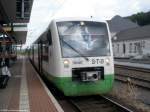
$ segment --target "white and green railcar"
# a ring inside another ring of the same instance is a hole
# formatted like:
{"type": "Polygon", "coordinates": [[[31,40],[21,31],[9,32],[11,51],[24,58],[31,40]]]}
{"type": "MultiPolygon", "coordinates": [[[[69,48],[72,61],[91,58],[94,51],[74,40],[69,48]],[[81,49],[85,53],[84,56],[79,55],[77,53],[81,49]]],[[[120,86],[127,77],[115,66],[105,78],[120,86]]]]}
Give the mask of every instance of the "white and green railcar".
{"type": "Polygon", "coordinates": [[[64,19],[57,19],[52,21],[47,29],[37,40],[33,45],[32,50],[31,56],[32,62],[36,65],[37,69],[45,75],[49,81],[50,81],[58,88],[67,96],[75,96],[86,95],[101,94],[106,93],[112,89],[114,78],[114,67],[112,47],[110,34],[108,26],[106,22],[102,21],[95,20],[92,18],[88,19],[72,18],[66,18],[64,19]]]}

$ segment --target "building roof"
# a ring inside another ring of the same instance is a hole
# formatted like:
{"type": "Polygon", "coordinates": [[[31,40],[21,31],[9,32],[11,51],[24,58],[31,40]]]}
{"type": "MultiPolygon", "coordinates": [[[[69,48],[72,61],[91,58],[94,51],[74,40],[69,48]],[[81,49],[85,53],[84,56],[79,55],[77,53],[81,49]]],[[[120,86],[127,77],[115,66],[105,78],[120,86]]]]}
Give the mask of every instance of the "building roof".
{"type": "Polygon", "coordinates": [[[117,33],[123,30],[127,30],[126,29],[138,27],[138,25],[130,20],[128,19],[126,19],[118,15],[115,16],[110,20],[107,21],[110,29],[111,34],[112,33],[117,33]]]}
{"type": "Polygon", "coordinates": [[[147,26],[132,28],[126,30],[122,31],[121,31],[118,33],[116,35],[117,38],[115,38],[117,39],[113,38],[114,43],[116,41],[133,40],[142,39],[149,38],[150,40],[150,25],[145,25],[147,26]]]}

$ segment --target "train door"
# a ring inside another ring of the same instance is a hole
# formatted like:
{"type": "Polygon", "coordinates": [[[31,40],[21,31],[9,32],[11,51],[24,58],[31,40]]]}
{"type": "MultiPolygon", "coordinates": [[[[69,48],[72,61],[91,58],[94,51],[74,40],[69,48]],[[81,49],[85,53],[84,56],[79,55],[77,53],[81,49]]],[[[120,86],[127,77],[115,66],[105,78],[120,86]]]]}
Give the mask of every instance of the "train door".
{"type": "Polygon", "coordinates": [[[53,72],[55,68],[54,67],[54,61],[53,52],[53,48],[52,37],[51,30],[48,30],[47,37],[49,47],[48,48],[48,55],[49,61],[48,59],[49,63],[49,71],[51,74],[55,73],[53,72]]]}

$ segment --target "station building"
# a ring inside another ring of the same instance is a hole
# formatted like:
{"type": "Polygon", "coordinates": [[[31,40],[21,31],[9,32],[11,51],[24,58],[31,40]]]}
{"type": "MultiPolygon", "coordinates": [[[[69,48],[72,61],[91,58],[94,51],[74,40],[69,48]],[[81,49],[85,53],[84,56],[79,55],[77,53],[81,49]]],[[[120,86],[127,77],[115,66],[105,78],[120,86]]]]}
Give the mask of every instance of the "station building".
{"type": "Polygon", "coordinates": [[[121,31],[115,35],[112,39],[113,45],[114,56],[117,58],[127,58],[139,56],[139,55],[143,56],[150,55],[150,25],[145,25],[147,26],[132,28],[125,30],[121,31]]]}
{"type": "Polygon", "coordinates": [[[150,25],[148,25],[141,27],[135,23],[128,19],[117,15],[118,16],[114,16],[111,20],[107,21],[110,29],[112,39],[114,56],[116,58],[129,58],[141,56],[149,56],[150,54],[150,25]]]}

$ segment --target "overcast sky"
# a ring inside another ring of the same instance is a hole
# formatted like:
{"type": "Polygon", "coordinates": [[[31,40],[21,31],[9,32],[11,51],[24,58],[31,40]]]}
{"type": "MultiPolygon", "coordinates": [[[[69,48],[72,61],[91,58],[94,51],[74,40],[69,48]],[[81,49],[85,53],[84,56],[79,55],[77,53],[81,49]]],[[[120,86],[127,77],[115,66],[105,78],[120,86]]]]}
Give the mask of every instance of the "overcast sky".
{"type": "Polygon", "coordinates": [[[88,17],[92,16],[95,18],[107,20],[111,19],[113,16],[117,15],[124,16],[128,16],[134,14],[138,12],[144,11],[145,12],[150,10],[150,0],[34,0],[30,20],[30,22],[28,26],[28,31],[26,45],[28,45],[34,41],[47,27],[52,18],[65,17],[88,17]]]}

